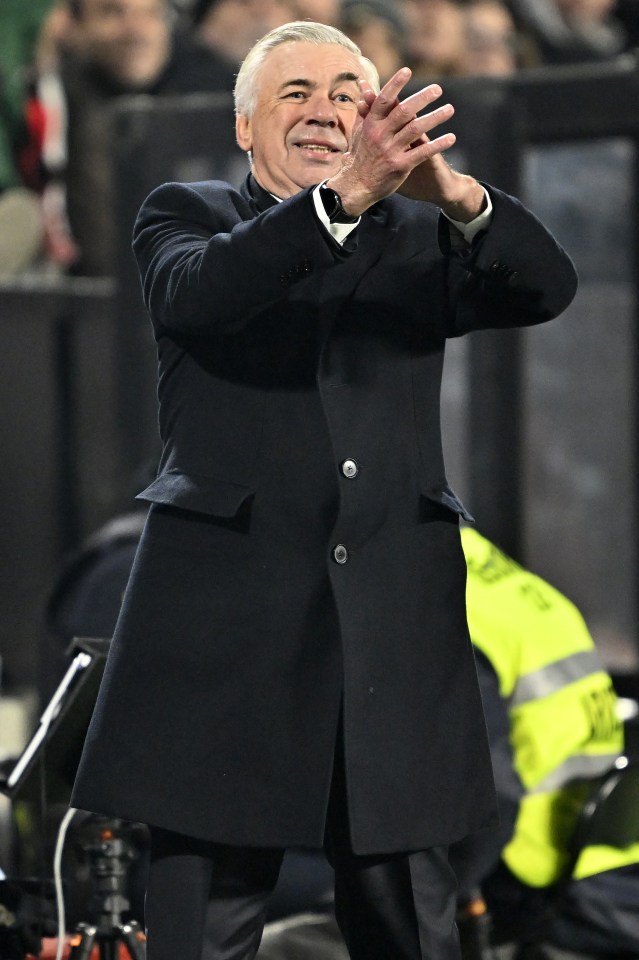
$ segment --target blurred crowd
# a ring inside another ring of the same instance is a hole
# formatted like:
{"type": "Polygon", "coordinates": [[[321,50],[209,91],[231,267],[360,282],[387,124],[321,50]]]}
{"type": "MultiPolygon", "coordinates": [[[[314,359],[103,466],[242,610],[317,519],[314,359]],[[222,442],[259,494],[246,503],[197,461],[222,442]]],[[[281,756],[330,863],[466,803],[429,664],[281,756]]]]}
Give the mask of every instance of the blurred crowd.
{"type": "Polygon", "coordinates": [[[238,65],[254,41],[272,27],[294,19],[312,19],[336,25],[347,33],[376,64],[383,81],[406,63],[423,82],[450,76],[507,76],[529,67],[595,61],[615,57],[639,44],[639,0],[29,0],[3,0],[0,16],[0,276],[14,275],[35,264],[55,271],[96,276],[113,274],[112,217],[98,215],[112,206],[109,158],[110,125],[106,121],[108,105],[124,94],[171,95],[198,92],[230,92],[238,65]]]}

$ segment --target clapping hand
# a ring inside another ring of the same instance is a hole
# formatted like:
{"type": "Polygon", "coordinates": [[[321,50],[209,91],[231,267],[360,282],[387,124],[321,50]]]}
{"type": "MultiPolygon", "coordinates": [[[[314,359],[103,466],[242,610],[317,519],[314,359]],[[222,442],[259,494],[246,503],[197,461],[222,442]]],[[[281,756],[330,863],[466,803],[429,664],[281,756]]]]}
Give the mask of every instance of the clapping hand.
{"type": "Polygon", "coordinates": [[[419,115],[442,95],[442,88],[435,82],[400,101],[399,96],[412,75],[408,68],[401,68],[377,94],[366,80],[360,80],[361,99],[358,104],[359,119],[354,128],[351,145],[339,173],[328,182],[340,195],[344,207],[349,213],[360,214],[375,202],[395,192],[412,198],[437,204],[451,217],[468,222],[480,213],[485,201],[484,189],[471,177],[459,173],[450,167],[442,154],[457,141],[453,132],[442,133],[432,139],[429,135],[454,115],[454,109],[450,102],[419,115]]]}

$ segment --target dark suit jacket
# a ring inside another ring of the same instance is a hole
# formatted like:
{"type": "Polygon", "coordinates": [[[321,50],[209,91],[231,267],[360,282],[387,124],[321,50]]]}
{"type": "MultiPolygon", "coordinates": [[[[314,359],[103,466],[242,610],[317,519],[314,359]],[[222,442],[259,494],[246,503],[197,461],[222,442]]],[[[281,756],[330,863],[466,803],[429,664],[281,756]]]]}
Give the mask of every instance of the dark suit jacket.
{"type": "Polygon", "coordinates": [[[75,788],[73,804],[225,843],[271,846],[321,844],[340,710],[343,722],[352,840],[357,853],[417,849],[457,839],[494,818],[493,786],[474,663],[464,615],[465,564],[457,520],[464,509],[447,483],[442,457],[439,420],[440,379],[446,338],[479,328],[531,324],[556,316],[574,296],[576,280],[571,262],[539,222],[515,200],[491,189],[495,215],[490,229],[461,255],[451,251],[449,226],[431,205],[392,196],[368,211],[343,251],[316,220],[309,189],[278,204],[250,179],[240,192],[219,182],[162,186],[147,199],[138,218],[133,242],[159,350],[160,427],[165,448],[159,478],[141,495],[153,504],[137,557],[75,788]],[[345,546],[347,562],[336,563],[334,547],[345,546]],[[354,459],[357,475],[346,476],[341,465],[354,459]]]}

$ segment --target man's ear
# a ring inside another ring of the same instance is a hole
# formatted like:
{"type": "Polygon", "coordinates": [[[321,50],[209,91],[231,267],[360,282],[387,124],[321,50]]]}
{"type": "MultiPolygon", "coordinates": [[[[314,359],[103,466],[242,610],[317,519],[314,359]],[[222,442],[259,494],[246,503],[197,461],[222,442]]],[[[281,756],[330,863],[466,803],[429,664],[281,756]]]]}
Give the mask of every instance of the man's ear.
{"type": "Polygon", "coordinates": [[[250,151],[252,147],[252,138],[251,121],[249,117],[239,113],[236,118],[236,140],[240,148],[246,152],[250,151]]]}

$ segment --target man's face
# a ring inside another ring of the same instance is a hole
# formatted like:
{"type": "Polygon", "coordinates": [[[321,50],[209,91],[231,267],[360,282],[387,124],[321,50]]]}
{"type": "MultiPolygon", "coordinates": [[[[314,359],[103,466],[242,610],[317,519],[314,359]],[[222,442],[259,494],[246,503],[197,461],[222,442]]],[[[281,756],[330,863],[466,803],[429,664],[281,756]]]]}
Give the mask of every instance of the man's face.
{"type": "Polygon", "coordinates": [[[337,173],[350,146],[353,127],[358,115],[356,105],[360,95],[358,79],[365,76],[361,60],[347,49],[335,44],[316,45],[303,42],[279,44],[268,54],[257,77],[257,102],[251,118],[239,114],[236,126],[237,139],[241,149],[253,151],[253,173],[261,185],[283,200],[337,173]]]}
{"type": "Polygon", "coordinates": [[[491,0],[472,5],[465,12],[465,28],[466,46],[459,63],[460,71],[470,75],[499,76],[511,75],[517,69],[516,50],[516,35],[514,23],[507,9],[491,0]]]}
{"type": "Polygon", "coordinates": [[[142,89],[155,81],[168,61],[170,46],[170,34],[165,0],[83,0],[77,24],[80,47],[91,61],[112,79],[126,89],[142,89]]]}

